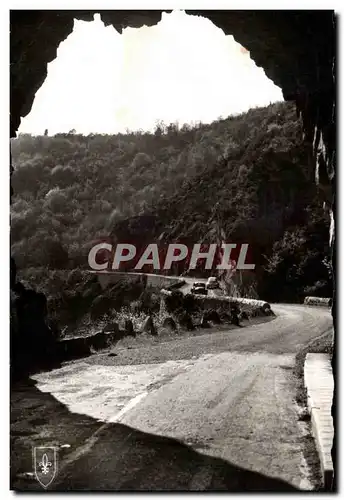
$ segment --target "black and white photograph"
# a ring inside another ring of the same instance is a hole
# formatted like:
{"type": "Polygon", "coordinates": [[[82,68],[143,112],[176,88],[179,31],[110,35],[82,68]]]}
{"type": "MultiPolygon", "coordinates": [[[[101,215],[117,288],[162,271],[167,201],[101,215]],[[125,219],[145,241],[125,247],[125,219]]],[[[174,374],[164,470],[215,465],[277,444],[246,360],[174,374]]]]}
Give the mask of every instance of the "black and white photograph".
{"type": "Polygon", "coordinates": [[[93,492],[161,493],[218,492],[241,493],[337,493],[339,467],[337,433],[338,270],[337,149],[338,12],[330,6],[320,8],[248,9],[223,1],[221,9],[201,1],[169,8],[134,9],[112,2],[112,8],[84,7],[53,8],[13,7],[8,9],[8,103],[10,144],[3,183],[4,214],[9,213],[2,233],[10,235],[4,275],[8,276],[8,330],[4,327],[9,349],[2,347],[9,384],[9,425],[4,446],[10,454],[3,465],[8,478],[7,493],[93,492]]]}

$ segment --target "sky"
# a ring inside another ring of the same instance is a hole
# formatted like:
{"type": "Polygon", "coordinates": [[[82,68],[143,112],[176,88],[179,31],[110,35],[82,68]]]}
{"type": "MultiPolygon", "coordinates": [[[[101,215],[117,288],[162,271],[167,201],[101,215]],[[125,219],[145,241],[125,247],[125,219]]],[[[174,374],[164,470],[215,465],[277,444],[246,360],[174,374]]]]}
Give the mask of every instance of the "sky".
{"type": "Polygon", "coordinates": [[[163,13],[161,22],[152,27],[126,28],[121,35],[111,26],[105,27],[97,14],[93,23],[75,20],[73,33],[58,47],[56,59],[49,63],[47,78],[36,94],[31,113],[22,120],[19,132],[40,135],[48,128],[49,135],[74,129],[79,133],[116,133],[131,130],[153,130],[159,119],[168,124],[176,122],[180,124],[200,122],[209,123],[219,118],[242,112],[257,106],[264,106],[283,99],[281,89],[266,77],[263,69],[257,67],[247,50],[205,18],[187,15],[182,11],[175,11],[170,14],[163,13]]]}

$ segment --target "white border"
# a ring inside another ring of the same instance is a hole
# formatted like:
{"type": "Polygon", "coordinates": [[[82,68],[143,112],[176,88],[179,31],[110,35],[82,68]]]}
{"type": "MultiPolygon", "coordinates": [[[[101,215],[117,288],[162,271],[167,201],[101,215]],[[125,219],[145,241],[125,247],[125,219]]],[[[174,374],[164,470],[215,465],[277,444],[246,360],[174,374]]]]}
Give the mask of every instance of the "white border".
{"type": "Polygon", "coordinates": [[[29,3],[25,0],[10,0],[2,5],[12,9],[73,10],[79,9],[82,10],[121,10],[175,9],[184,10],[188,9],[199,10],[203,9],[214,10],[225,10],[229,9],[248,10],[290,10],[294,9],[301,10],[334,9],[339,11],[341,2],[338,0],[330,4],[319,0],[305,0],[301,1],[293,0],[279,0],[278,3],[271,0],[259,2],[256,0],[184,0],[164,0],[166,1],[152,0],[142,2],[142,0],[129,0],[125,1],[103,0],[32,0],[29,3]]]}
{"type": "MultiPolygon", "coordinates": [[[[1,298],[0,302],[2,323],[1,334],[1,359],[0,365],[2,385],[2,405],[1,422],[2,436],[0,458],[0,472],[1,498],[8,498],[14,492],[9,492],[9,378],[9,365],[8,361],[9,345],[9,265],[9,247],[8,243],[9,225],[9,185],[8,181],[9,167],[9,80],[8,76],[9,54],[9,9],[47,9],[61,10],[80,9],[84,10],[143,9],[192,9],[196,10],[207,9],[248,9],[257,10],[265,9],[280,10],[303,9],[307,10],[326,9],[334,9],[339,15],[341,11],[341,4],[338,0],[330,4],[322,1],[308,0],[280,0],[277,5],[272,1],[259,2],[255,1],[201,0],[170,1],[160,2],[152,0],[146,2],[129,0],[125,1],[103,0],[94,1],[86,0],[81,1],[77,0],[37,0],[29,2],[25,0],[13,0],[9,2],[5,0],[0,5],[1,40],[0,53],[3,71],[2,86],[2,96],[1,131],[0,135],[2,158],[0,173],[1,204],[0,215],[2,242],[0,246],[1,261],[3,265],[3,271],[1,281],[1,298]]],[[[337,287],[343,282],[343,267],[339,261],[340,251],[343,247],[342,214],[342,202],[337,194],[338,203],[337,222],[337,232],[339,243],[337,254],[338,258],[337,287]]],[[[343,144],[340,120],[342,116],[342,108],[341,99],[338,99],[338,124],[339,128],[338,141],[338,148],[343,144]]],[[[342,56],[342,37],[339,38],[338,79],[341,80],[342,56]]],[[[337,192],[344,192],[343,188],[344,176],[339,174],[341,168],[339,156],[337,170],[339,177],[337,192]]],[[[341,414],[342,386],[339,386],[338,397],[338,422],[341,414]]],[[[338,371],[340,371],[342,356],[342,342],[338,342],[338,371]]],[[[338,316],[343,307],[343,297],[338,291],[338,316]]],[[[337,432],[337,447],[342,451],[342,432],[337,432]]],[[[338,317],[337,334],[339,340],[341,330],[340,317],[338,317]]],[[[90,498],[100,495],[80,494],[79,498],[90,498]]],[[[32,498],[40,498],[40,494],[31,494],[32,498]]],[[[341,466],[341,452],[338,459],[341,466]]],[[[293,497],[302,497],[302,493],[293,497]]],[[[340,382],[340,372],[338,378],[340,382]]]]}

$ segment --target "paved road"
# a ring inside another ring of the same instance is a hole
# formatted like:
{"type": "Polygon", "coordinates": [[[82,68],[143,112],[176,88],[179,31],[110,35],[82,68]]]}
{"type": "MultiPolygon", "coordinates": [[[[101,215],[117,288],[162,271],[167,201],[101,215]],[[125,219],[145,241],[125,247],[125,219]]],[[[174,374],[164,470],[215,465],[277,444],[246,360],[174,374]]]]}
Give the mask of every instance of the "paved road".
{"type": "MultiPolygon", "coordinates": [[[[293,370],[296,352],[301,346],[330,328],[332,324],[330,312],[324,308],[284,305],[272,305],[277,317],[270,322],[224,331],[219,331],[149,346],[129,349],[114,349],[112,355],[107,352],[68,364],[59,369],[33,376],[38,384],[30,393],[30,405],[24,402],[28,400],[28,389],[18,389],[12,399],[17,428],[22,430],[29,411],[31,434],[21,444],[24,456],[29,444],[69,444],[70,448],[60,449],[59,473],[50,489],[93,490],[182,490],[273,491],[314,488],[314,484],[303,456],[305,434],[310,431],[299,419],[298,407],[295,402],[296,382],[293,370]]],[[[15,485],[19,489],[40,489],[36,481],[29,485],[19,479],[15,485]]],[[[30,467],[23,456],[21,468],[30,467]]]]}

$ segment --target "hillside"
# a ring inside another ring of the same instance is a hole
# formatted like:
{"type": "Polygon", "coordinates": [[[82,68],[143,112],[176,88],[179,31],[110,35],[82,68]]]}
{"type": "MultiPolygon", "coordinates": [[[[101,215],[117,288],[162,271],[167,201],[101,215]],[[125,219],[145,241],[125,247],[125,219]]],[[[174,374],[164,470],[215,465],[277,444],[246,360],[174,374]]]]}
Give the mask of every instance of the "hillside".
{"type": "Polygon", "coordinates": [[[23,276],[29,277],[32,268],[55,269],[87,268],[87,254],[93,242],[109,236],[145,240],[170,242],[177,241],[213,243],[221,238],[228,242],[250,243],[256,265],[254,280],[255,291],[263,298],[278,300],[299,300],[308,292],[330,295],[332,286],[327,263],[329,221],[311,176],[307,147],[302,140],[301,124],[291,103],[277,103],[265,108],[257,108],[241,115],[194,127],[158,124],[154,134],[140,132],[115,135],[94,135],[84,136],[73,133],[34,137],[22,134],[12,142],[14,194],[12,208],[12,253],[23,276]]]}

